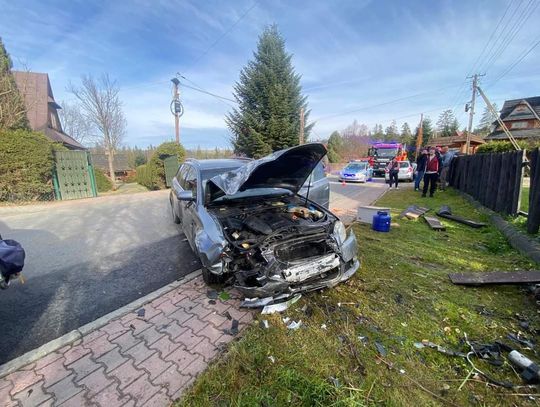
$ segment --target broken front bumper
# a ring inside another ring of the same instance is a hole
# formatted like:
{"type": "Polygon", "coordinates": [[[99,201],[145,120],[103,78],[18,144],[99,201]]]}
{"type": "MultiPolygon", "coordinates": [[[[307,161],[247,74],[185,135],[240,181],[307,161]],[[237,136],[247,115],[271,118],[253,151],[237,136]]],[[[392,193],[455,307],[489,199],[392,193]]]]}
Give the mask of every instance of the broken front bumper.
{"type": "MultiPolygon", "coordinates": [[[[357,242],[355,236],[351,229],[348,236],[339,249],[339,265],[336,266],[337,271],[330,276],[309,281],[304,282],[300,281],[291,281],[276,275],[269,277],[265,284],[258,286],[247,286],[237,285],[235,286],[245,297],[250,298],[258,297],[260,298],[286,294],[291,295],[300,292],[312,291],[335,286],[341,282],[348,280],[360,267],[360,262],[357,257],[357,242]]],[[[314,266],[320,266],[323,259],[320,258],[313,261],[314,266]]],[[[284,270],[286,275],[289,269],[284,270]]]]}

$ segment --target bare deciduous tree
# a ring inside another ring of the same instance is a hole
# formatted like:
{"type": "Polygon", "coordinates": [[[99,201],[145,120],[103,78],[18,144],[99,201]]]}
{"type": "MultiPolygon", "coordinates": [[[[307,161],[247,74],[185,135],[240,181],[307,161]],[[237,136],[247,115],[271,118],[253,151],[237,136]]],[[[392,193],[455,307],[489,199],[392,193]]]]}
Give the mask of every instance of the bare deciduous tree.
{"type": "Polygon", "coordinates": [[[94,137],[92,127],[89,120],[85,116],[83,111],[78,103],[61,102],[62,109],[58,111],[62,125],[63,131],[82,144],[87,144],[92,142],[94,137]]]}
{"type": "Polygon", "coordinates": [[[122,110],[122,103],[119,97],[119,89],[114,81],[110,80],[109,76],[105,74],[98,81],[89,75],[81,77],[81,87],[70,84],[68,89],[78,100],[85,117],[90,125],[98,134],[99,139],[98,141],[105,149],[108,156],[108,160],[110,176],[114,189],[116,189],[116,184],[114,174],[114,156],[115,152],[120,145],[124,136],[127,123],[122,110]]]}

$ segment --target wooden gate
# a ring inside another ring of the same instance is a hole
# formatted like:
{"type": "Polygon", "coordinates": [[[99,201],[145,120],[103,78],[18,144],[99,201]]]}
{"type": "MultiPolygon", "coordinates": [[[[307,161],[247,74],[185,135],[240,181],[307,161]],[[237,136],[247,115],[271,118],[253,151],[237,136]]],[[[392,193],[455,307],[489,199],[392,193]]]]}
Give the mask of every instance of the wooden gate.
{"type": "Polygon", "coordinates": [[[172,184],[172,180],[176,174],[178,170],[179,165],[178,158],[177,156],[171,156],[164,159],[164,166],[166,181],[166,186],[170,188],[172,184]]]}
{"type": "Polygon", "coordinates": [[[67,200],[93,197],[97,196],[95,180],[89,153],[85,151],[57,151],[55,154],[55,191],[58,199],[63,200],[67,200]]]}

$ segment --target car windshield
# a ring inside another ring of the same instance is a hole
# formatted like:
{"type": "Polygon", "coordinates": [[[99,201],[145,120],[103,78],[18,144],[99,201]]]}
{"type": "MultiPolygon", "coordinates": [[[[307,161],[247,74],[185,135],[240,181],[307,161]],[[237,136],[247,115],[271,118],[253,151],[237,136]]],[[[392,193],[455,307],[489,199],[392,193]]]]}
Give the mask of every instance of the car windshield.
{"type": "Polygon", "coordinates": [[[366,169],[367,165],[366,163],[352,163],[348,165],[347,165],[345,169],[345,170],[350,171],[361,171],[366,169]]]}
{"type": "Polygon", "coordinates": [[[385,158],[391,158],[397,155],[398,151],[398,149],[396,148],[390,148],[392,149],[386,148],[388,149],[377,149],[376,152],[378,157],[385,158]]]}
{"type": "Polygon", "coordinates": [[[267,197],[271,196],[292,195],[292,192],[286,189],[280,188],[254,188],[243,191],[240,191],[232,195],[224,195],[214,200],[213,203],[223,202],[256,197],[267,197]]]}

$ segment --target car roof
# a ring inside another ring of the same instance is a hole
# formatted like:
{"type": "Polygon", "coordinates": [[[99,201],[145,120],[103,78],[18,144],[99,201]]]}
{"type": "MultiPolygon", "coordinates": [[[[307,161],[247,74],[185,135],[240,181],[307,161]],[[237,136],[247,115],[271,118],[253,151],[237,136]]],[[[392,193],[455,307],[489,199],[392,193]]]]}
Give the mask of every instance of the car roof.
{"type": "Polygon", "coordinates": [[[226,168],[237,168],[242,165],[251,160],[242,158],[233,158],[231,159],[187,159],[186,162],[193,165],[201,170],[219,169],[226,168]]]}

